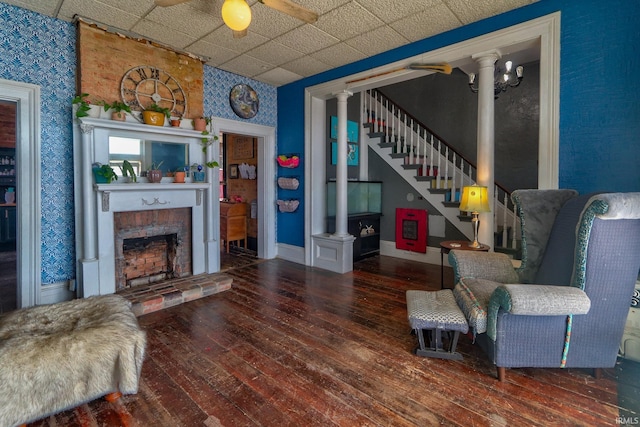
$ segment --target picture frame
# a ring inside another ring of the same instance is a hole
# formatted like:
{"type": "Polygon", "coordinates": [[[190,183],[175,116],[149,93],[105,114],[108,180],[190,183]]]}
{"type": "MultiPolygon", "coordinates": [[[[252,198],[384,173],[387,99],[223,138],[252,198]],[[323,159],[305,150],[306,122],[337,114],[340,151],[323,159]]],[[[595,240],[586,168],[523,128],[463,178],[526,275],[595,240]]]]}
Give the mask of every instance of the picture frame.
{"type": "Polygon", "coordinates": [[[232,179],[238,179],[239,177],[239,175],[238,164],[230,164],[229,167],[229,178],[232,179]]]}
{"type": "MultiPolygon", "coordinates": [[[[358,166],[359,162],[359,147],[357,143],[347,143],[347,166],[358,166]]],[[[331,142],[331,162],[332,166],[337,164],[337,152],[338,142],[331,142]]]]}
{"type": "MultiPolygon", "coordinates": [[[[353,121],[347,120],[347,141],[351,143],[357,143],[359,134],[359,127],[357,122],[353,121]]],[[[330,121],[330,139],[337,139],[337,134],[338,118],[335,116],[331,116],[330,121]]]]}
{"type": "Polygon", "coordinates": [[[233,142],[233,156],[234,160],[249,159],[254,159],[254,139],[251,137],[236,137],[233,142]]]}

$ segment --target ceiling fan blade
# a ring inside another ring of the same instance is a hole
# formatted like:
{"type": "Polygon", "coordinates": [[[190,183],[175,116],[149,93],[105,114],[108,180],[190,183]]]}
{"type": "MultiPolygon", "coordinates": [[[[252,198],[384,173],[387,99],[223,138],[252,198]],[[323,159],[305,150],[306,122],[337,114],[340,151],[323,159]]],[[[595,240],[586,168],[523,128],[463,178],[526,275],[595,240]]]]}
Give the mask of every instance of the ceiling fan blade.
{"type": "Polygon", "coordinates": [[[155,4],[158,6],[163,7],[167,7],[172,6],[190,1],[191,0],[154,0],[155,4]]]}
{"type": "Polygon", "coordinates": [[[425,64],[413,63],[406,67],[407,69],[416,70],[427,70],[439,72],[445,74],[451,74],[452,70],[451,65],[447,63],[431,64],[425,64]]]}
{"type": "Polygon", "coordinates": [[[247,29],[245,29],[241,31],[232,31],[233,33],[233,38],[236,39],[244,37],[247,35],[247,29]]]}
{"type": "Polygon", "coordinates": [[[289,0],[257,0],[261,3],[269,7],[284,13],[301,20],[307,23],[312,24],[316,22],[318,18],[318,14],[289,0]]]}

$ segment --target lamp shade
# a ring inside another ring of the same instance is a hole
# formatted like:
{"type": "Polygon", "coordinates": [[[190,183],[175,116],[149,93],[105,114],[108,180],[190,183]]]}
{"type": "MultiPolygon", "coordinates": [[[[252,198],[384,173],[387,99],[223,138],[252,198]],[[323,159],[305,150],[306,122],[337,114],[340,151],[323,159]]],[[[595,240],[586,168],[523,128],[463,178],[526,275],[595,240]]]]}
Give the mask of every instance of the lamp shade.
{"type": "Polygon", "coordinates": [[[463,187],[463,192],[459,208],[461,211],[468,212],[490,212],[490,208],[488,198],[488,191],[486,186],[471,185],[473,186],[469,186],[463,187]]]}
{"type": "Polygon", "coordinates": [[[221,12],[224,23],[231,29],[235,31],[242,31],[249,27],[251,20],[251,9],[245,0],[225,0],[221,12]]]}

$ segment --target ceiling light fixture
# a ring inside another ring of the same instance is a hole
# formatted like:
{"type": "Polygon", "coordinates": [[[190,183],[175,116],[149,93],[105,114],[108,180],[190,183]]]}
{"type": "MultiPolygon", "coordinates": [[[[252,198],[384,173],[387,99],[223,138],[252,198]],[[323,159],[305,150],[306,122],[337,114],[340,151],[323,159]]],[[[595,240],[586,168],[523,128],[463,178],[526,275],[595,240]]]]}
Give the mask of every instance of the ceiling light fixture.
{"type": "MultiPolygon", "coordinates": [[[[523,66],[517,66],[515,69],[515,76],[514,73],[512,61],[505,61],[505,71],[500,67],[495,67],[494,76],[494,96],[497,100],[499,94],[506,91],[508,87],[515,87],[519,85],[523,77],[523,66]]],[[[478,87],[474,85],[476,77],[476,73],[471,73],[469,76],[469,87],[472,92],[477,93],[478,91],[478,87]]]]}
{"type": "Polygon", "coordinates": [[[235,31],[243,31],[247,29],[251,22],[251,9],[245,0],[225,0],[221,12],[224,23],[231,29],[235,31]]]}

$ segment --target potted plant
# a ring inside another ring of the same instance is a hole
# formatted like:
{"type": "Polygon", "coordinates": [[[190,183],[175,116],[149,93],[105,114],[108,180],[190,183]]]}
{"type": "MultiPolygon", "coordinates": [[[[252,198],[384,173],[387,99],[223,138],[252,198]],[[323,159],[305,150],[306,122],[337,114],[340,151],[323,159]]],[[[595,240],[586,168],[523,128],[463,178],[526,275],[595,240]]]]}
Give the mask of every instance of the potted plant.
{"type": "Polygon", "coordinates": [[[178,116],[177,118],[171,118],[170,121],[170,125],[173,127],[180,127],[181,123],[181,117],[178,116]]]}
{"type": "Polygon", "coordinates": [[[211,121],[210,117],[202,116],[198,118],[192,119],[194,130],[199,131],[205,131],[208,125],[209,125],[211,121]]]}
{"type": "Polygon", "coordinates": [[[150,183],[160,183],[162,179],[162,172],[160,168],[163,162],[162,160],[161,162],[157,164],[154,162],[151,166],[147,172],[147,178],[150,183]]]}
{"type": "Polygon", "coordinates": [[[136,182],[137,180],[136,174],[131,164],[128,160],[124,160],[122,166],[120,166],[121,171],[124,178],[128,177],[130,182],[136,182]]]}
{"type": "Polygon", "coordinates": [[[164,126],[165,118],[168,119],[170,118],[170,112],[169,108],[162,107],[155,103],[148,105],[142,113],[144,123],[146,124],[158,126],[164,126]]]}
{"type": "Polygon", "coordinates": [[[195,163],[191,165],[192,174],[192,178],[194,182],[204,182],[205,178],[205,173],[203,170],[203,166],[200,164],[195,163]]]}
{"type": "Polygon", "coordinates": [[[183,183],[185,182],[186,174],[190,167],[186,166],[184,168],[178,169],[174,172],[174,182],[177,183],[183,183]]]}
{"type": "MultiPolygon", "coordinates": [[[[201,139],[200,143],[202,151],[206,158],[207,148],[219,139],[217,135],[215,135],[211,138],[208,137],[209,133],[207,130],[202,131],[202,135],[205,135],[201,139]]],[[[210,161],[205,163],[206,167],[213,168],[219,166],[218,161],[210,161]]]]}
{"type": "Polygon", "coordinates": [[[110,183],[118,178],[112,167],[107,164],[95,163],[92,165],[92,169],[94,176],[96,184],[106,183],[110,183]]]}
{"type": "Polygon", "coordinates": [[[131,113],[131,110],[129,106],[123,102],[119,101],[115,101],[112,103],[103,103],[105,112],[111,110],[111,119],[119,121],[125,121],[126,117],[126,113],[131,113]]]}

